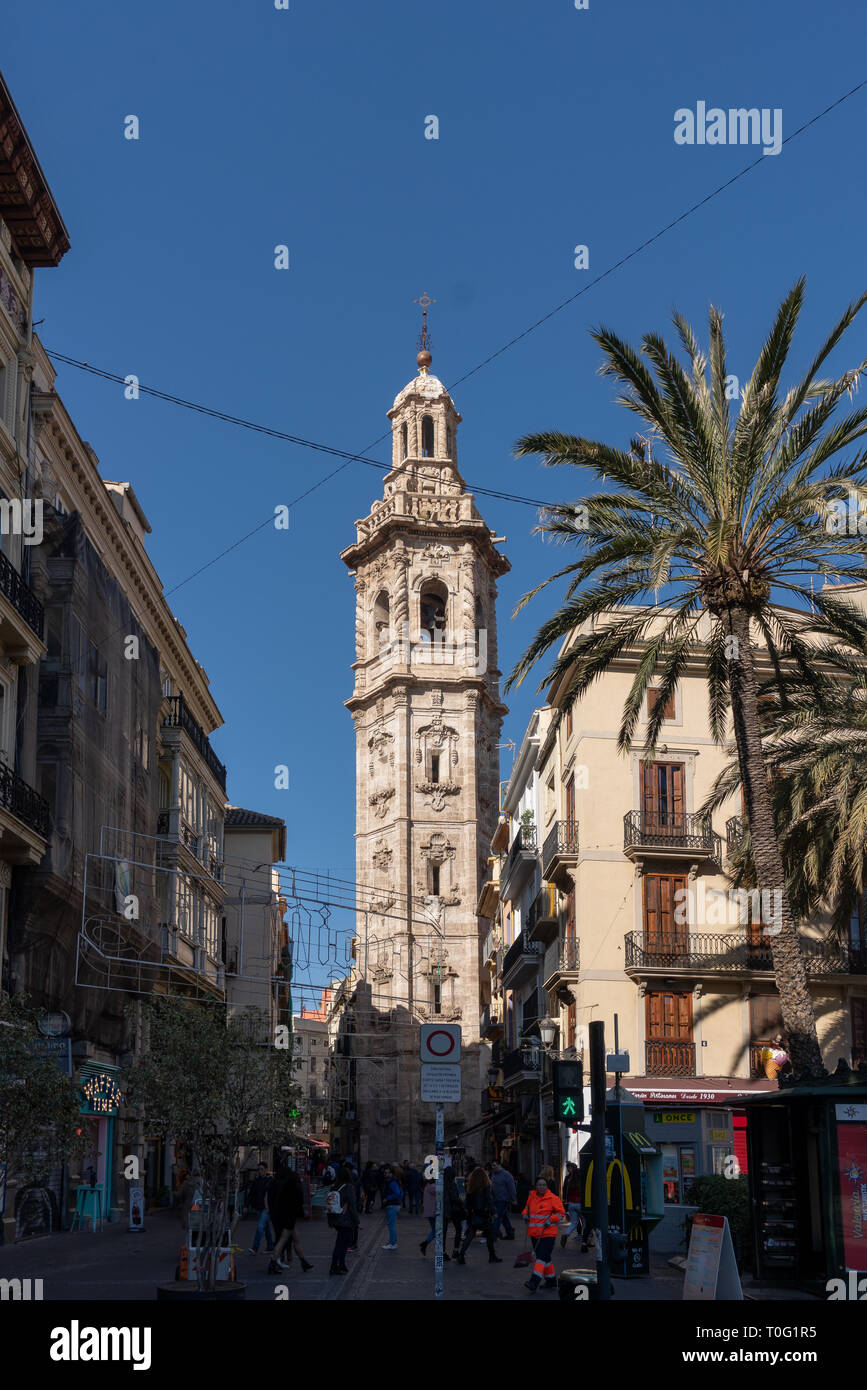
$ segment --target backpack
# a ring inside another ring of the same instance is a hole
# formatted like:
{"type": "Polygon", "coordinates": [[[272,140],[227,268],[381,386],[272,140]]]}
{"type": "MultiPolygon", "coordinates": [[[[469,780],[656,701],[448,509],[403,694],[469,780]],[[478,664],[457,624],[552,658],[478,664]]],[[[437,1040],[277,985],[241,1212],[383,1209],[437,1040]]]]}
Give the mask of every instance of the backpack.
{"type": "Polygon", "coordinates": [[[327,1222],[330,1227],[336,1227],[341,1224],[340,1219],[344,1214],[346,1210],[346,1206],[342,1203],[340,1188],[335,1188],[327,1195],[325,1206],[327,1217],[327,1222]]]}

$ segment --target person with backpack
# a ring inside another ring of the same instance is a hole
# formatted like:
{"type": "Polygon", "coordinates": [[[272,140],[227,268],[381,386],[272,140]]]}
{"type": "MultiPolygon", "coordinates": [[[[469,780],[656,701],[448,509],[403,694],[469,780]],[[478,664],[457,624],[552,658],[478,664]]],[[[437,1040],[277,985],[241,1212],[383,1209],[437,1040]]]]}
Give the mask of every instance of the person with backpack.
{"type": "Polygon", "coordinates": [[[402,1199],[401,1187],[394,1174],[393,1170],[389,1165],[385,1165],[383,1171],[382,1201],[385,1209],[388,1226],[389,1241],[381,1248],[388,1250],[393,1250],[397,1248],[397,1218],[402,1199]]]}
{"type": "Polygon", "coordinates": [[[507,1240],[515,1240],[515,1233],[510,1220],[509,1213],[517,1195],[516,1185],[511,1173],[495,1160],[492,1164],[491,1182],[492,1192],[496,1213],[496,1219],[494,1225],[494,1235],[496,1239],[502,1226],[507,1240]]]}
{"type": "Polygon", "coordinates": [[[529,1236],[535,1252],[535,1260],[531,1277],[524,1285],[534,1294],[544,1279],[544,1289],[555,1289],[557,1285],[554,1266],[551,1258],[559,1224],[567,1218],[560,1198],[549,1188],[545,1179],[540,1176],[522,1214],[528,1221],[529,1236]]]}
{"type": "Polygon", "coordinates": [[[571,1219],[569,1228],[560,1238],[560,1248],[565,1248],[568,1239],[574,1232],[581,1237],[583,1251],[587,1248],[584,1236],[584,1221],[582,1211],[580,1170],[574,1162],[566,1161],[566,1173],[563,1184],[563,1203],[571,1219]]]}
{"type": "Polygon", "coordinates": [[[493,1227],[496,1214],[492,1192],[491,1182],[483,1167],[478,1166],[470,1173],[466,1187],[466,1197],[467,1227],[456,1262],[462,1266],[466,1263],[465,1256],[475,1233],[480,1233],[486,1240],[488,1250],[489,1264],[502,1262],[495,1252],[494,1246],[493,1227]]]}
{"type": "Polygon", "coordinates": [[[326,1200],[326,1209],[328,1224],[337,1232],[331,1259],[330,1275],[344,1275],[349,1273],[345,1260],[346,1254],[354,1241],[358,1225],[358,1216],[351,1170],[344,1164],[338,1170],[334,1182],[326,1200]]]}

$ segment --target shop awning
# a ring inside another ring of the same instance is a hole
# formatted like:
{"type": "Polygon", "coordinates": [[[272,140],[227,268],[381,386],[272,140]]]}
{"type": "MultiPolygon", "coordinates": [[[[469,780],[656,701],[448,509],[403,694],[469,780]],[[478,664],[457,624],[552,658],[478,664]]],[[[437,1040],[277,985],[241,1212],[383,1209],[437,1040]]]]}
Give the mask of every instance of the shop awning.
{"type": "Polygon", "coordinates": [[[447,1148],[453,1146],[453,1142],[467,1135],[489,1128],[502,1123],[510,1122],[520,1110],[520,1105],[515,1105],[504,1111],[486,1117],[481,1121],[459,1132],[453,1136],[452,1145],[447,1144],[447,1148]]]}

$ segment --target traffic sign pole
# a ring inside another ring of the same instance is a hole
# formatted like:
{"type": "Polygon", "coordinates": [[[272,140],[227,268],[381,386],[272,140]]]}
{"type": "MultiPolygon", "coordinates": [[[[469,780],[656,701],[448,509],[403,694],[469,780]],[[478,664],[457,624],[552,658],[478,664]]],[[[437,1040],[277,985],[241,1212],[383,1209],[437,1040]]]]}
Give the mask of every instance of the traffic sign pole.
{"type": "Polygon", "coordinates": [[[444,1242],[443,1219],[443,1188],[444,1128],[444,1105],[436,1104],[436,1120],[435,1143],[437,1167],[436,1184],[436,1223],[434,1268],[435,1272],[435,1299],[441,1299],[443,1295],[443,1248],[444,1242]]]}

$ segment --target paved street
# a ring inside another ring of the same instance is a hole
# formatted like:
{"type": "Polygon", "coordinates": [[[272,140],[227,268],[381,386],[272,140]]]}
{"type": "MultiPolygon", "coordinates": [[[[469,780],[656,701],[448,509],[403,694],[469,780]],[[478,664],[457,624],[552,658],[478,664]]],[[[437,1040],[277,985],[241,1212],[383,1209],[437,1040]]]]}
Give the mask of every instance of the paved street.
{"type": "MultiPolygon", "coordinates": [[[[131,1235],[120,1223],[106,1226],[102,1233],[72,1232],[0,1247],[0,1278],[42,1278],[44,1300],[154,1300],[156,1284],[173,1278],[182,1235],[176,1215],[162,1210],[149,1214],[145,1232],[131,1235]]],[[[327,1275],[334,1236],[322,1217],[299,1225],[299,1236],[314,1269],[305,1276],[297,1264],[279,1278],[268,1275],[264,1247],[256,1257],[246,1252],[255,1228],[252,1219],[241,1221],[237,1240],[245,1250],[236,1257],[238,1277],[247,1283],[248,1300],[271,1301],[277,1284],[287,1284],[293,1301],[423,1301],[433,1297],[433,1248],[422,1258],[418,1246],[429,1225],[423,1218],[400,1214],[397,1251],[382,1250],[387,1237],[384,1216],[378,1211],[362,1219],[358,1253],[348,1256],[350,1275],[340,1278],[327,1275]]],[[[489,1265],[485,1245],[477,1241],[470,1247],[465,1267],[450,1262],[444,1269],[444,1299],[448,1301],[493,1301],[557,1302],[556,1294],[540,1292],[531,1296],[523,1286],[529,1271],[514,1268],[514,1257],[524,1246],[519,1234],[514,1242],[497,1242],[503,1264],[489,1265]]],[[[615,1281],[615,1299],[626,1301],[681,1301],[682,1275],[664,1263],[654,1267],[653,1278],[615,1281]]],[[[553,1256],[556,1268],[593,1268],[593,1254],[581,1255],[577,1245],[562,1252],[558,1245],[553,1256]]],[[[781,1290],[752,1290],[747,1283],[744,1293],[762,1300],[806,1297],[781,1290]]]]}

